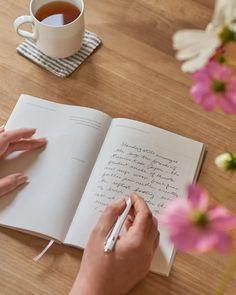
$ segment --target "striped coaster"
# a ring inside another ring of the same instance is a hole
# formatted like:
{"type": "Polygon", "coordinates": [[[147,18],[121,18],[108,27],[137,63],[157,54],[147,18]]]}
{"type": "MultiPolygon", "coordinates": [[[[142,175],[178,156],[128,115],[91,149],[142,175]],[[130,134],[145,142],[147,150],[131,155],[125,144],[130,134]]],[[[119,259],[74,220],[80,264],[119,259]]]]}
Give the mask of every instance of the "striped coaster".
{"type": "Polygon", "coordinates": [[[72,56],[67,58],[52,58],[46,55],[37,49],[34,42],[28,39],[23,42],[16,48],[17,52],[42,67],[54,74],[62,78],[69,76],[73,72],[85,61],[88,56],[92,54],[95,49],[101,44],[102,40],[94,33],[85,30],[85,34],[82,42],[82,46],[79,51],[72,56]]]}

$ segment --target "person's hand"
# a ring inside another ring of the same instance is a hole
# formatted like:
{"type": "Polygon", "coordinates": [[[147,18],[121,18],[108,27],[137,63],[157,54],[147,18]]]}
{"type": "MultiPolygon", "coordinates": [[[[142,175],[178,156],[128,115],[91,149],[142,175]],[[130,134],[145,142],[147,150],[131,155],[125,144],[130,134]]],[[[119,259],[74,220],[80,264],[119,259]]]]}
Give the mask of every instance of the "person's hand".
{"type": "MultiPolygon", "coordinates": [[[[29,129],[25,128],[17,129],[9,131],[5,131],[4,127],[0,127],[0,159],[6,157],[11,153],[17,151],[28,151],[39,148],[43,146],[47,143],[47,139],[43,138],[36,139],[32,138],[33,135],[37,130],[32,128],[29,129]]],[[[20,172],[19,173],[15,173],[4,177],[0,179],[0,196],[2,196],[17,188],[19,186],[23,184],[27,181],[27,176],[20,172]]]]}
{"type": "Polygon", "coordinates": [[[98,222],[91,235],[83,256],[79,273],[72,289],[69,295],[124,295],[147,275],[154,253],[159,241],[159,233],[157,227],[157,221],[152,216],[151,212],[143,198],[139,197],[134,193],[131,195],[133,207],[131,215],[128,217],[126,222],[127,232],[118,239],[113,250],[108,254],[104,254],[104,241],[112,226],[123,211],[125,207],[125,201],[124,199],[107,207],[98,222]]]}

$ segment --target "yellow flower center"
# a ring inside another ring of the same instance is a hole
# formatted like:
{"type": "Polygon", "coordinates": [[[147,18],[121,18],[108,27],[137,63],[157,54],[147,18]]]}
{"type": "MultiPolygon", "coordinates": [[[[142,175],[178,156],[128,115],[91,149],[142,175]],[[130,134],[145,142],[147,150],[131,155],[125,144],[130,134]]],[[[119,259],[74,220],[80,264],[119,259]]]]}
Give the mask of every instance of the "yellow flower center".
{"type": "Polygon", "coordinates": [[[194,224],[201,228],[205,228],[208,225],[209,221],[206,213],[204,212],[198,211],[196,211],[191,214],[191,219],[194,224]]]}
{"type": "Polygon", "coordinates": [[[225,92],[226,88],[226,83],[224,81],[218,80],[214,80],[213,82],[213,86],[212,84],[214,92],[225,92]]]}

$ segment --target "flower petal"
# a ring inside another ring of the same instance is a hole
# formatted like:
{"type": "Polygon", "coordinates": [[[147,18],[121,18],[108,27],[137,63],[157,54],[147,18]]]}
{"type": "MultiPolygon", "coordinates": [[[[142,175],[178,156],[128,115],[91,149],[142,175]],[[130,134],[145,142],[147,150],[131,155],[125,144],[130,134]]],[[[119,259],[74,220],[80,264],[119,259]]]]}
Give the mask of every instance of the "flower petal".
{"type": "Polygon", "coordinates": [[[230,96],[228,99],[226,95],[225,97],[220,99],[219,101],[219,105],[224,112],[230,114],[236,113],[236,102],[232,101],[230,96]]]}
{"type": "Polygon", "coordinates": [[[220,232],[216,235],[218,236],[218,240],[215,245],[215,249],[223,254],[228,254],[226,253],[230,252],[232,244],[232,238],[230,234],[226,232],[220,232]]]}
{"type": "Polygon", "coordinates": [[[230,79],[232,75],[232,71],[226,66],[222,65],[215,61],[212,61],[208,63],[206,67],[207,67],[206,69],[210,76],[214,79],[220,80],[222,81],[226,81],[230,80],[230,79]]]}
{"type": "Polygon", "coordinates": [[[232,93],[236,94],[236,76],[232,76],[227,86],[227,91],[233,92],[231,93],[234,94],[232,93]]]}
{"type": "Polygon", "coordinates": [[[210,76],[209,75],[208,71],[204,70],[206,69],[200,69],[202,70],[198,70],[193,73],[192,76],[195,81],[200,82],[209,83],[209,85],[212,81],[210,76]]]}
{"type": "Polygon", "coordinates": [[[193,45],[193,44],[197,44],[198,47],[200,42],[202,49],[203,48],[205,48],[204,43],[205,42],[201,42],[201,41],[205,39],[205,31],[203,30],[198,30],[184,29],[186,30],[181,30],[176,32],[173,36],[172,41],[173,39],[173,44],[174,48],[178,50],[181,49],[186,48],[193,45]]]}
{"type": "Polygon", "coordinates": [[[171,240],[174,244],[177,249],[183,251],[192,251],[205,252],[213,248],[215,248],[215,246],[218,241],[218,237],[215,233],[214,231],[212,235],[211,232],[207,231],[201,230],[192,226],[187,227],[189,228],[184,228],[180,230],[177,232],[172,232],[170,235],[171,240]]]}
{"type": "MultiPolygon", "coordinates": [[[[213,52],[218,46],[220,43],[218,37],[217,37],[213,34],[205,33],[207,32],[202,31],[201,38],[199,34],[198,33],[196,37],[194,37],[195,34],[192,35],[191,39],[186,42],[187,41],[182,41],[180,46],[179,47],[174,49],[179,49],[179,50],[176,55],[176,58],[180,60],[186,60],[198,56],[208,48],[213,48],[211,51],[213,52]]],[[[175,42],[174,45],[175,47],[175,42]]]]}
{"type": "Polygon", "coordinates": [[[187,187],[188,195],[188,199],[190,203],[190,205],[192,209],[196,209],[204,211],[207,209],[208,205],[208,196],[205,190],[202,189],[199,185],[195,184],[192,184],[187,187]]]}
{"type": "Polygon", "coordinates": [[[227,0],[229,1],[221,0],[216,0],[215,8],[213,16],[212,21],[213,28],[216,28],[225,24],[230,24],[236,17],[236,4],[235,0],[227,0]]]}
{"type": "Polygon", "coordinates": [[[236,91],[228,90],[227,91],[225,95],[226,99],[231,101],[233,105],[234,104],[235,106],[236,102],[236,91]]]}
{"type": "Polygon", "coordinates": [[[201,104],[202,101],[206,96],[210,95],[210,91],[209,89],[210,87],[206,84],[202,83],[198,83],[193,86],[192,85],[191,91],[190,89],[191,94],[194,98],[197,103],[201,104]]]}
{"type": "Polygon", "coordinates": [[[195,57],[199,55],[199,50],[200,52],[199,48],[198,48],[194,46],[189,47],[191,46],[184,48],[178,51],[176,55],[176,58],[179,60],[185,60],[195,57]]]}
{"type": "Polygon", "coordinates": [[[216,230],[220,230],[231,229],[236,227],[236,217],[231,214],[225,207],[221,206],[216,206],[218,207],[214,207],[209,210],[208,215],[209,218],[211,223],[211,227],[215,229],[216,230]]]}
{"type": "Polygon", "coordinates": [[[176,228],[184,226],[189,223],[188,217],[188,213],[190,209],[188,202],[186,199],[176,199],[169,204],[168,207],[163,210],[159,218],[159,223],[169,228],[170,232],[171,231],[176,228]]]}
{"type": "Polygon", "coordinates": [[[195,249],[193,250],[200,252],[205,252],[210,250],[214,248],[215,248],[215,246],[218,241],[218,235],[214,232],[207,230],[203,231],[199,231],[199,235],[195,245],[195,249]]]}
{"type": "Polygon", "coordinates": [[[209,58],[211,57],[215,50],[220,44],[220,40],[217,34],[213,34],[212,32],[207,32],[199,30],[184,30],[176,33],[173,37],[173,45],[175,49],[180,50],[177,54],[177,58],[181,60],[190,59],[189,61],[185,62],[182,66],[182,70],[185,71],[193,72],[198,69],[202,67],[207,63],[209,58]]]}
{"type": "Polygon", "coordinates": [[[209,60],[215,51],[215,49],[219,47],[220,43],[216,38],[215,42],[213,42],[206,47],[205,47],[203,51],[202,49],[198,56],[186,62],[182,65],[182,70],[186,72],[189,71],[189,72],[193,72],[200,69],[207,64],[209,60]]]}
{"type": "Polygon", "coordinates": [[[180,229],[179,231],[171,232],[170,234],[170,238],[177,250],[184,251],[191,251],[196,248],[195,247],[197,241],[199,237],[198,233],[197,233],[194,231],[196,230],[189,226],[188,228],[180,229]]]}
{"type": "Polygon", "coordinates": [[[208,94],[210,95],[205,95],[205,96],[201,102],[200,104],[202,105],[205,110],[209,112],[213,110],[216,104],[217,104],[218,96],[214,94],[208,94]]]}
{"type": "Polygon", "coordinates": [[[209,58],[210,58],[211,54],[208,55],[210,56],[198,56],[182,64],[181,69],[184,72],[193,72],[201,68],[207,63],[209,58]]]}

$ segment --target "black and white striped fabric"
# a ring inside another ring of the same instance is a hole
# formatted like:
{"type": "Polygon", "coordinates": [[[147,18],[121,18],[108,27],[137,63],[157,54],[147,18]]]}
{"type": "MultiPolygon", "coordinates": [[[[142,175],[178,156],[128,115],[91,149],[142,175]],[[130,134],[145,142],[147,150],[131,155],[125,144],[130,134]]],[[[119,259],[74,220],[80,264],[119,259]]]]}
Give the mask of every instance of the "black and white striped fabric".
{"type": "Polygon", "coordinates": [[[102,40],[94,33],[86,31],[83,39],[82,46],[79,51],[72,56],[67,58],[53,58],[49,57],[37,49],[37,48],[33,41],[29,40],[26,40],[19,45],[16,50],[19,53],[45,69],[62,78],[69,76],[73,72],[85,61],[88,56],[92,54],[95,49],[101,44],[102,40]]]}

